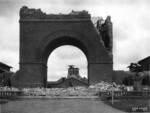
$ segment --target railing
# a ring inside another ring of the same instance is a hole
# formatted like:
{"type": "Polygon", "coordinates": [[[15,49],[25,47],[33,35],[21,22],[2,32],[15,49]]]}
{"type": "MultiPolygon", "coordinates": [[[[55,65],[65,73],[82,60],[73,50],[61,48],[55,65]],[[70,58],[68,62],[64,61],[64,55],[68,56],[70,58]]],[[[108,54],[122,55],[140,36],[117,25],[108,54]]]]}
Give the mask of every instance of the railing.
{"type": "Polygon", "coordinates": [[[22,92],[20,91],[0,91],[0,98],[3,98],[1,99],[6,98],[16,98],[22,95],[22,92]]]}
{"type": "MultiPolygon", "coordinates": [[[[142,99],[146,98],[150,98],[150,92],[148,91],[140,92],[132,91],[128,92],[130,91],[114,91],[114,99],[128,99],[133,98],[131,99],[138,98],[144,98],[142,99]]],[[[112,92],[110,91],[108,92],[99,92],[98,95],[100,97],[104,96],[111,97],[112,96],[112,92]]]]}

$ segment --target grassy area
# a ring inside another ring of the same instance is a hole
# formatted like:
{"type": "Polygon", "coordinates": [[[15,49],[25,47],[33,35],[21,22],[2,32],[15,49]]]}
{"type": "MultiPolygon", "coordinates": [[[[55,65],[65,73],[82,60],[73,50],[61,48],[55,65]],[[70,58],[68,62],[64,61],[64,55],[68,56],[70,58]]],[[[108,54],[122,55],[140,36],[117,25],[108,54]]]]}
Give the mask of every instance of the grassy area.
{"type": "Polygon", "coordinates": [[[145,108],[145,111],[148,111],[146,112],[150,111],[150,99],[146,100],[125,100],[115,101],[113,105],[112,105],[111,101],[105,102],[107,104],[117,109],[128,112],[133,112],[136,108],[136,111],[143,111],[145,108]]]}

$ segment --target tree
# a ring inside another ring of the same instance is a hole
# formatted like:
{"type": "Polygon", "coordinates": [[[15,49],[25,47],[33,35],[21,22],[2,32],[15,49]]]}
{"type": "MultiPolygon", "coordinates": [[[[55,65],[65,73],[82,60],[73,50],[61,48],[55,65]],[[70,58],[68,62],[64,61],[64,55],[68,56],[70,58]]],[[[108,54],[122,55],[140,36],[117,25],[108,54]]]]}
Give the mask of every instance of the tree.
{"type": "Polygon", "coordinates": [[[124,78],[123,81],[123,85],[128,86],[132,86],[134,84],[134,80],[132,76],[128,76],[124,78]]]}
{"type": "Polygon", "coordinates": [[[141,84],[144,85],[150,86],[150,76],[145,76],[145,78],[144,76],[141,84]]]}
{"type": "Polygon", "coordinates": [[[127,67],[129,68],[131,72],[138,72],[136,73],[141,72],[142,69],[140,64],[136,63],[131,63],[130,66],[127,67]]]}

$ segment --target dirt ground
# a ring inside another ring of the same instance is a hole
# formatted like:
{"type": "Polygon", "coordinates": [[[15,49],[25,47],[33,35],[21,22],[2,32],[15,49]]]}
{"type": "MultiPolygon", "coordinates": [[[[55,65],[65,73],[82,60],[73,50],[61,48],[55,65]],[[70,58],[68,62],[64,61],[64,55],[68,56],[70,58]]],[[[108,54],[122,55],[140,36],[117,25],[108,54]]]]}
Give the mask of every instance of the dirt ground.
{"type": "Polygon", "coordinates": [[[105,104],[101,101],[97,99],[23,99],[21,100],[10,101],[7,103],[0,104],[0,109],[1,113],[126,113],[111,107],[105,104]]]}

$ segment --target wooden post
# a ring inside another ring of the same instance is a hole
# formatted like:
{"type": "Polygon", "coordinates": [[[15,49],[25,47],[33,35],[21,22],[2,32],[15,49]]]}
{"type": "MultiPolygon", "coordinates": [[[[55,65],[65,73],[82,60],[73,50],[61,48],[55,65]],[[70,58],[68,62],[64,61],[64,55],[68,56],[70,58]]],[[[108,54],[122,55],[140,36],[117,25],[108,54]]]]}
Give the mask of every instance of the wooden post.
{"type": "Polygon", "coordinates": [[[113,82],[112,85],[112,106],[114,103],[114,93],[113,82]]]}

